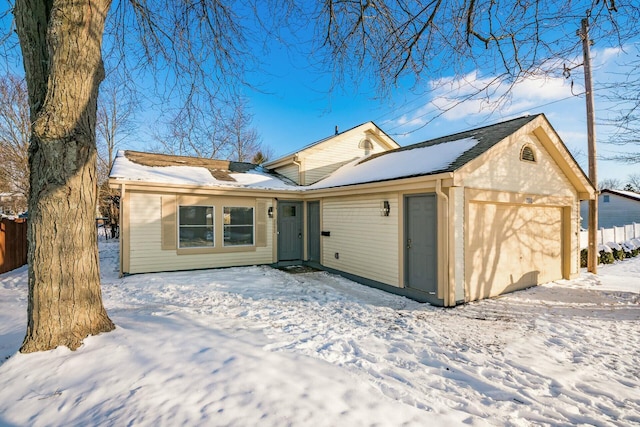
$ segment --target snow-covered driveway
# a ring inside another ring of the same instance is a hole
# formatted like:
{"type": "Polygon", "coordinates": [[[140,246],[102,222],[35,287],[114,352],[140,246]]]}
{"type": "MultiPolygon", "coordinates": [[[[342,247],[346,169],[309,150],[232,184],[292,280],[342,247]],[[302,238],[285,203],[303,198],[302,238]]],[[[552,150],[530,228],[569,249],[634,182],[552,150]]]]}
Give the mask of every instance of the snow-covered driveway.
{"type": "Polygon", "coordinates": [[[24,331],[26,303],[26,272],[21,270],[0,276],[0,357],[0,424],[19,425],[101,424],[170,425],[456,425],[627,425],[640,423],[640,257],[600,269],[600,276],[585,274],[579,279],[554,283],[453,309],[437,308],[368,288],[323,272],[295,274],[259,267],[138,275],[120,279],[116,275],[117,245],[101,244],[104,301],[118,329],[112,333],[91,338],[75,354],[61,348],[44,354],[15,355],[24,331]]]}

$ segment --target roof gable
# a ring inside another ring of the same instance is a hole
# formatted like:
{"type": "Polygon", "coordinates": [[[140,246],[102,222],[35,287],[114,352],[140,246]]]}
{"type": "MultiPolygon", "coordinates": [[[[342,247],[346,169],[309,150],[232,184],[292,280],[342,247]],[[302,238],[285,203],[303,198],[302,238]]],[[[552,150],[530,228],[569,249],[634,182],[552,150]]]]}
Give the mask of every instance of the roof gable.
{"type": "Polygon", "coordinates": [[[297,158],[318,150],[322,150],[327,145],[339,143],[351,134],[358,133],[366,135],[373,135],[380,144],[388,149],[394,149],[400,147],[396,142],[373,122],[369,121],[349,129],[321,139],[305,146],[300,149],[265,163],[264,167],[271,169],[275,169],[294,162],[297,158]]]}
{"type": "Polygon", "coordinates": [[[363,159],[359,159],[344,166],[328,177],[310,187],[314,188],[325,188],[396,179],[438,174],[456,171],[470,161],[476,158],[504,139],[536,118],[538,116],[526,116],[515,119],[418,143],[388,151],[371,155],[363,159]]]}

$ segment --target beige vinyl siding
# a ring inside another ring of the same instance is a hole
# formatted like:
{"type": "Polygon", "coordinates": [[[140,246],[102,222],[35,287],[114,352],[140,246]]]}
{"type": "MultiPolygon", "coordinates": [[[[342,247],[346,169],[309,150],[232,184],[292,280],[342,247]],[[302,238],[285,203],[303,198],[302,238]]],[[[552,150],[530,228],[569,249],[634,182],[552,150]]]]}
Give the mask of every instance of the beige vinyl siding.
{"type": "Polygon", "coordinates": [[[464,244],[465,240],[464,213],[465,212],[464,205],[465,200],[464,193],[464,188],[460,187],[453,187],[449,189],[449,203],[453,203],[453,208],[454,216],[451,220],[451,225],[453,228],[453,245],[455,249],[455,259],[451,261],[454,263],[453,271],[454,275],[453,283],[455,288],[455,301],[465,301],[465,289],[464,264],[465,248],[464,244]]]}
{"type": "MultiPolygon", "coordinates": [[[[162,250],[161,216],[162,196],[157,194],[130,192],[130,264],[128,273],[136,273],[194,269],[263,264],[272,264],[273,220],[267,218],[267,246],[240,252],[218,253],[186,254],[178,255],[176,250],[162,250]]],[[[218,234],[223,231],[217,228],[214,233],[218,234]]]]}
{"type": "Polygon", "coordinates": [[[506,142],[495,146],[486,154],[490,154],[490,158],[482,156],[470,164],[472,171],[464,176],[464,187],[477,188],[523,193],[528,193],[559,196],[569,196],[577,198],[577,192],[560,168],[539,141],[534,135],[511,136],[506,142]],[[533,148],[536,159],[536,163],[519,160],[522,147],[526,144],[533,148]]]}
{"type": "Polygon", "coordinates": [[[323,265],[345,272],[394,286],[399,286],[398,281],[399,276],[398,271],[398,197],[396,193],[362,197],[326,198],[322,204],[322,230],[331,232],[330,236],[322,236],[323,265]],[[380,211],[381,205],[384,200],[389,200],[391,211],[389,217],[382,217],[380,211]],[[339,253],[339,259],[335,258],[335,253],[339,253]]]}
{"type": "Polygon", "coordinates": [[[298,184],[299,184],[299,166],[293,163],[276,169],[275,170],[277,173],[289,179],[298,184]]]}
{"type": "Polygon", "coordinates": [[[361,134],[354,134],[341,139],[332,140],[313,148],[307,152],[301,152],[299,157],[303,158],[304,180],[303,185],[309,185],[315,183],[349,162],[362,157],[365,155],[365,150],[359,147],[361,142],[367,139],[372,142],[373,148],[369,154],[381,152],[386,150],[381,143],[377,141],[373,135],[361,134]]]}

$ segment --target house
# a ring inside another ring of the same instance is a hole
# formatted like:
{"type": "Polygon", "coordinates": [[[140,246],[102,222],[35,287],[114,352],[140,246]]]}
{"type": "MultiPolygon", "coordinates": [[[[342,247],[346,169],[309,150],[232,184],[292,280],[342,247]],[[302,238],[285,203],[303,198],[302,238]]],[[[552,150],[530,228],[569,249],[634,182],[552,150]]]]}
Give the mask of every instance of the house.
{"type": "Polygon", "coordinates": [[[595,190],[543,114],[519,118],[401,148],[371,121],[332,136],[260,167],[250,164],[133,152],[119,152],[110,175],[110,185],[121,191],[121,270],[123,274],[264,264],[278,266],[303,263],[351,278],[364,284],[437,305],[448,307],[563,278],[572,278],[579,273],[579,201],[595,198],[595,190]]]}
{"type": "Polygon", "coordinates": [[[27,203],[26,198],[22,194],[14,192],[0,192],[0,215],[16,215],[26,209],[27,203]]]}
{"type": "MultiPolygon", "coordinates": [[[[604,189],[598,193],[598,228],[611,228],[617,226],[622,226],[640,222],[640,194],[632,191],[628,191],[608,189],[604,189]]],[[[583,229],[588,229],[588,217],[589,213],[588,202],[581,202],[580,212],[581,218],[581,225],[583,229]]]]}

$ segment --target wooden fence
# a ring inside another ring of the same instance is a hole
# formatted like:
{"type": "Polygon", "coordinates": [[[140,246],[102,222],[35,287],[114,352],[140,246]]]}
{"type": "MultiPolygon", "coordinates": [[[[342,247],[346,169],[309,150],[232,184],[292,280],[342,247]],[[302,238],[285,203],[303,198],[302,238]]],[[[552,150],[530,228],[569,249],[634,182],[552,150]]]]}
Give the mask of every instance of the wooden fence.
{"type": "Polygon", "coordinates": [[[6,218],[0,219],[0,274],[17,268],[27,263],[27,219],[22,219],[10,220],[6,218]]]}

